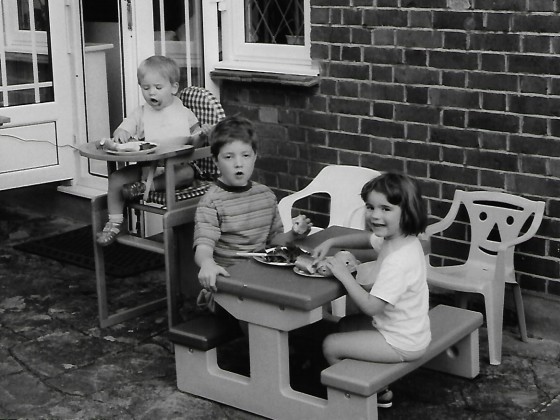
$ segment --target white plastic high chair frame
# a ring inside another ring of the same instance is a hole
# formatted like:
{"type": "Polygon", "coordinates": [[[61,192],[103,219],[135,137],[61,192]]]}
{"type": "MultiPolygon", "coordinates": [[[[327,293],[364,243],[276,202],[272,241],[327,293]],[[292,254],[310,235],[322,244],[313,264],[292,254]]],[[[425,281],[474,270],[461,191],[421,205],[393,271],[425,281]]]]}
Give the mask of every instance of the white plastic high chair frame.
{"type": "MultiPolygon", "coordinates": [[[[281,199],[278,206],[285,232],[292,230],[292,209],[295,202],[314,194],[325,193],[330,196],[329,226],[335,226],[349,227],[361,229],[365,229],[365,206],[360,194],[365,183],[381,174],[377,171],[369,168],[347,165],[332,165],[324,167],[311,182],[303,189],[281,199]]],[[[332,302],[332,315],[339,317],[345,316],[346,311],[346,297],[344,296],[332,302]]],[[[321,230],[321,228],[313,227],[311,234],[321,230]]]]}
{"type": "MultiPolygon", "coordinates": [[[[457,190],[447,215],[441,220],[427,227],[426,232],[430,236],[448,229],[455,220],[461,205],[466,208],[470,222],[471,240],[469,254],[465,264],[437,267],[430,265],[428,256],[428,285],[461,292],[478,293],[484,297],[489,346],[489,356],[490,364],[497,365],[501,364],[504,297],[506,284],[513,286],[514,297],[518,318],[520,334],[523,341],[528,341],[521,290],[515,278],[514,259],[515,246],[532,238],[540,226],[544,213],[545,203],[505,193],[484,191],[469,192],[457,190]],[[526,232],[520,235],[521,231],[531,216],[533,219],[526,232]],[[496,228],[500,239],[494,239],[496,228]]],[[[465,306],[466,300],[461,305],[465,306]]]]}

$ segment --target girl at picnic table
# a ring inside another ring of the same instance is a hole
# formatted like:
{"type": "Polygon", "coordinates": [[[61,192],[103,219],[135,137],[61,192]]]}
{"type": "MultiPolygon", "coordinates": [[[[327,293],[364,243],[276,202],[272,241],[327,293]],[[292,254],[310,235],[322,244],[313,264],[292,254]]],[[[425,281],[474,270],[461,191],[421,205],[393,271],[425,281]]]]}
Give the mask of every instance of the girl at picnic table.
{"type": "MultiPolygon", "coordinates": [[[[326,264],[333,274],[344,286],[350,299],[357,307],[360,313],[348,315],[339,321],[338,332],[327,336],[323,343],[323,353],[329,364],[334,364],[346,358],[383,363],[396,363],[418,359],[424,354],[431,340],[430,321],[428,316],[429,306],[429,296],[424,251],[418,236],[426,229],[427,217],[420,190],[415,180],[405,175],[389,172],[373,179],[363,186],[361,196],[366,206],[366,217],[374,233],[366,231],[327,240],[314,249],[313,255],[317,261],[324,259],[331,247],[363,248],[369,245],[378,253],[376,261],[360,264],[355,279],[344,264],[332,257],[326,257],[326,264]]],[[[392,392],[387,389],[378,394],[378,406],[385,408],[392,407],[392,392]]]]}
{"type": "MultiPolygon", "coordinates": [[[[144,60],[139,66],[137,72],[138,81],[145,103],[133,110],[114,131],[112,139],[102,139],[97,146],[110,151],[128,150],[121,145],[139,146],[138,140],[143,140],[160,145],[192,145],[198,148],[203,142],[203,136],[210,132],[211,126],[201,127],[197,118],[191,110],[184,106],[182,102],[176,95],[179,89],[180,69],[174,60],[163,56],[155,55],[144,60]]],[[[102,232],[98,233],[96,240],[101,246],[107,246],[114,242],[123,229],[124,216],[123,211],[124,203],[142,195],[147,188],[160,189],[165,187],[165,179],[160,167],[157,172],[152,185],[148,186],[146,181],[141,179],[146,175],[147,166],[141,163],[128,165],[113,172],[109,176],[107,202],[108,200],[108,220],[102,232]]],[[[189,186],[194,181],[195,169],[186,163],[175,168],[176,186],[189,186]]]]}

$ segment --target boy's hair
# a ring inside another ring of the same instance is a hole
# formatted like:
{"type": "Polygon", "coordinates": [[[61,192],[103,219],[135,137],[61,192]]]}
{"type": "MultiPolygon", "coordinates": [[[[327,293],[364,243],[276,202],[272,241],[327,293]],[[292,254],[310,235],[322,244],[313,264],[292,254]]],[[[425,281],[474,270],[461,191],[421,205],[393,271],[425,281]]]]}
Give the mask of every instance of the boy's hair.
{"type": "Polygon", "coordinates": [[[255,153],[257,152],[257,135],[252,122],[244,117],[236,116],[231,116],[219,121],[212,131],[210,137],[211,153],[214,158],[217,158],[222,148],[227,144],[237,141],[241,141],[250,145],[255,153]]]}
{"type": "Polygon", "coordinates": [[[172,59],[161,55],[154,55],[141,62],[137,70],[137,77],[139,84],[147,72],[152,71],[158,72],[162,76],[167,78],[171,84],[179,83],[180,79],[180,69],[176,62],[172,59]]]}
{"type": "Polygon", "coordinates": [[[388,202],[394,205],[399,205],[401,209],[401,217],[400,224],[402,232],[406,235],[417,235],[425,231],[428,221],[420,187],[414,179],[406,175],[394,172],[387,172],[367,182],[363,187],[361,193],[361,197],[366,203],[370,192],[375,191],[384,194],[388,202]]]}

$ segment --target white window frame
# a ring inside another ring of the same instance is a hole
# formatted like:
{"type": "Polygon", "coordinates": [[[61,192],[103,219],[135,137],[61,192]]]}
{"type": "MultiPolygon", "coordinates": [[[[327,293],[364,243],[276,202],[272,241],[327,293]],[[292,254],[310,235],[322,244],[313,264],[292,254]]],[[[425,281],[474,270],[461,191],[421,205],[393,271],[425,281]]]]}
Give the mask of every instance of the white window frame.
{"type": "MultiPolygon", "coordinates": [[[[34,50],[39,54],[47,54],[48,48],[46,31],[19,30],[18,8],[18,4],[17,0],[4,0],[4,16],[8,16],[11,18],[4,20],[6,51],[11,52],[15,52],[28,53],[34,50]]],[[[33,0],[29,0],[29,4],[33,7],[33,0]]]]}
{"type": "Polygon", "coordinates": [[[215,64],[216,69],[251,71],[297,75],[315,76],[319,74],[317,65],[311,60],[310,53],[310,0],[304,0],[304,45],[292,45],[249,43],[245,41],[245,4],[244,0],[219,0],[222,22],[222,48],[223,60],[215,64]]]}

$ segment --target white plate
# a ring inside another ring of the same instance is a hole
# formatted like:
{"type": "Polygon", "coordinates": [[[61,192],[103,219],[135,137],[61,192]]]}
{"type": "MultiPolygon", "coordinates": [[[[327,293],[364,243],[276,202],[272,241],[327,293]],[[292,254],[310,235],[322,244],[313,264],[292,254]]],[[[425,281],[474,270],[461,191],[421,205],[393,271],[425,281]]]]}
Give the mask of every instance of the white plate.
{"type": "Polygon", "coordinates": [[[299,267],[294,267],[293,270],[296,274],[307,277],[323,278],[327,278],[317,273],[314,273],[312,274],[298,268],[299,267]]]}
{"type": "Polygon", "coordinates": [[[120,156],[127,156],[131,157],[140,156],[152,153],[154,153],[158,145],[154,143],[142,142],[143,146],[148,148],[146,148],[138,151],[124,151],[110,150],[106,150],[107,153],[120,156]]]}

